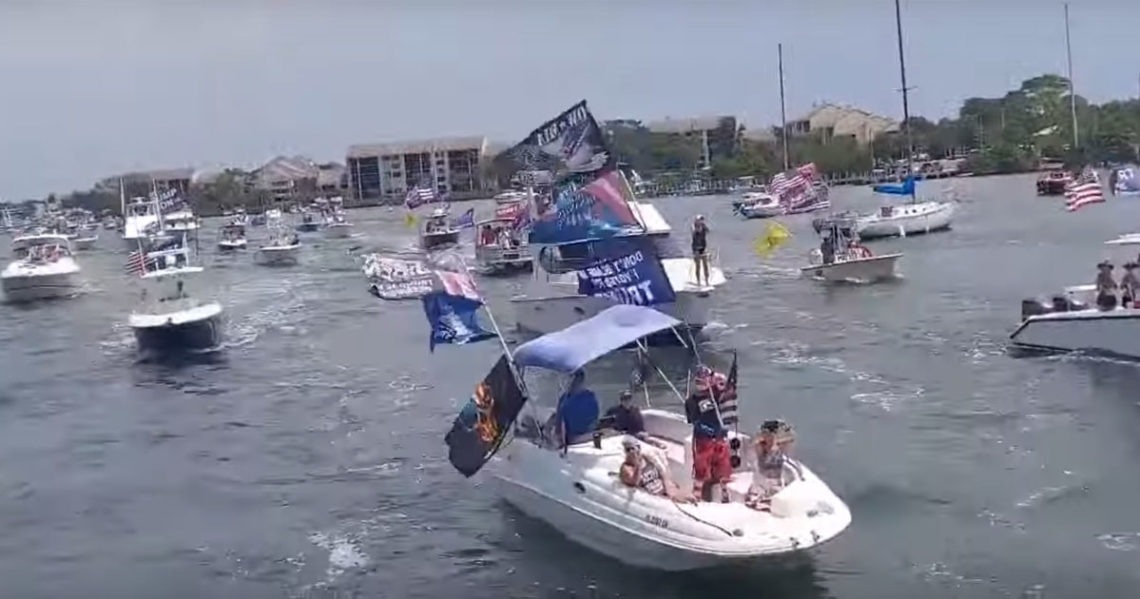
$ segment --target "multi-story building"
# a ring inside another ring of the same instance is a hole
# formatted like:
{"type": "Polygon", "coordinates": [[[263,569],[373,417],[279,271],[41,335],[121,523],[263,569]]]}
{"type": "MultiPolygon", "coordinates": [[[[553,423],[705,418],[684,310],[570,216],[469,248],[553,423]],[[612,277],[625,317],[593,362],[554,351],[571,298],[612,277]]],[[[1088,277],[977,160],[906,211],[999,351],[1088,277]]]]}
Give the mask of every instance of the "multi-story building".
{"type": "Polygon", "coordinates": [[[817,135],[825,142],[844,136],[853,138],[858,145],[867,145],[881,134],[898,130],[899,123],[893,119],[873,114],[862,109],[826,103],[814,108],[807,114],[797,119],[789,121],[787,125],[791,136],[800,136],[817,135]]]}
{"type": "Polygon", "coordinates": [[[669,118],[647,123],[646,127],[651,133],[680,135],[700,140],[702,156],[700,168],[708,167],[714,159],[731,157],[736,151],[740,140],[737,118],[733,116],[712,116],[708,117],[684,118],[679,119],[669,118]]]}
{"type": "Polygon", "coordinates": [[[312,160],[303,156],[277,156],[251,172],[248,183],[251,188],[266,192],[275,202],[302,201],[310,199],[317,194],[318,165],[312,160]]]}
{"type": "Polygon", "coordinates": [[[489,157],[487,138],[480,136],[445,138],[426,140],[354,145],[348,148],[346,164],[348,193],[358,201],[402,199],[410,188],[433,187],[442,196],[457,199],[481,197],[486,189],[482,169],[482,162],[489,157]]]}

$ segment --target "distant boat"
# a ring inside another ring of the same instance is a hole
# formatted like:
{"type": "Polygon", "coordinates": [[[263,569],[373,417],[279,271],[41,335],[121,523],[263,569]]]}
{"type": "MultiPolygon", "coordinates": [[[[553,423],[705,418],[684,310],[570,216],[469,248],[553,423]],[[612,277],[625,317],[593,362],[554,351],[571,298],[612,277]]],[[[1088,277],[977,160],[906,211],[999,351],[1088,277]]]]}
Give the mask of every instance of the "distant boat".
{"type": "Polygon", "coordinates": [[[499,216],[475,223],[475,259],[485,273],[492,274],[505,274],[515,272],[529,271],[533,269],[532,257],[525,231],[521,232],[515,230],[516,217],[499,216]]]}
{"type": "Polygon", "coordinates": [[[11,244],[16,258],[0,274],[0,282],[6,301],[13,303],[20,303],[71,296],[79,289],[80,266],[73,258],[69,241],[65,236],[52,233],[34,233],[16,237],[11,244]]]}
{"type": "Polygon", "coordinates": [[[831,218],[821,218],[813,221],[813,227],[823,240],[829,255],[825,255],[823,247],[812,250],[809,257],[809,265],[800,268],[803,275],[830,282],[869,283],[897,277],[896,264],[902,253],[893,253],[875,256],[867,247],[859,245],[855,230],[856,222],[848,217],[839,216],[831,218]]]}
{"type": "Polygon", "coordinates": [[[269,239],[257,249],[254,255],[254,263],[265,266],[289,266],[298,264],[301,244],[297,235],[284,229],[271,224],[269,228],[270,234],[269,239]]]}
{"type": "Polygon", "coordinates": [[[424,219],[420,234],[420,244],[422,249],[431,250],[444,246],[458,243],[461,229],[455,226],[449,219],[449,211],[445,208],[436,208],[424,219]]]}
{"type": "Polygon", "coordinates": [[[219,250],[224,251],[231,251],[245,249],[248,243],[246,236],[246,229],[244,225],[235,222],[223,226],[220,232],[217,244],[219,250]]]}

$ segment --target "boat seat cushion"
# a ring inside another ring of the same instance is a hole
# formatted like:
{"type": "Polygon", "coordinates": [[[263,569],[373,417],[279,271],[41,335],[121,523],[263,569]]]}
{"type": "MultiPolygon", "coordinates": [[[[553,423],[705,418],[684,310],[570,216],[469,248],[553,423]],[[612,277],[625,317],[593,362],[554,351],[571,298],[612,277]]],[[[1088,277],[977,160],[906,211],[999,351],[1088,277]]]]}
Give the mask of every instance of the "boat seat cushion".
{"type": "Polygon", "coordinates": [[[567,439],[573,439],[592,434],[600,413],[600,407],[596,395],[588,389],[582,389],[564,397],[559,408],[567,439]]]}

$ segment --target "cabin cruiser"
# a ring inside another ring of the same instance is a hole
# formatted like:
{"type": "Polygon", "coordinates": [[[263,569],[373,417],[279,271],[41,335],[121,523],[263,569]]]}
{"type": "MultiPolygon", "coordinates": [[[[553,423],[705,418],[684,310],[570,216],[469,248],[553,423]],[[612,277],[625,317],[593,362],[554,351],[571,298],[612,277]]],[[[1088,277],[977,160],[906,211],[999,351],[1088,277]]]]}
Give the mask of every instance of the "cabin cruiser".
{"type": "Polygon", "coordinates": [[[830,282],[843,282],[866,283],[897,277],[896,262],[902,256],[901,252],[875,256],[871,250],[860,244],[858,235],[855,231],[857,225],[853,218],[841,215],[836,217],[815,219],[812,224],[817,234],[821,236],[821,247],[812,250],[809,256],[809,265],[800,269],[803,275],[830,282]]]}
{"type": "Polygon", "coordinates": [[[1072,176],[1069,172],[1062,170],[1049,170],[1039,174],[1036,183],[1036,192],[1038,196],[1057,196],[1064,195],[1068,185],[1073,181],[1072,176]]]}
{"type": "Polygon", "coordinates": [[[498,274],[532,270],[533,262],[529,244],[525,234],[516,230],[514,217],[498,217],[476,222],[475,227],[476,231],[475,244],[475,259],[483,271],[489,274],[498,274]]]}
{"type": "MultiPolygon", "coordinates": [[[[575,543],[629,565],[667,571],[682,571],[744,563],[810,549],[838,536],[853,520],[849,508],[820,477],[786,451],[776,457],[775,477],[760,477],[750,436],[729,428],[727,443],[736,449],[724,501],[677,502],[666,496],[624,484],[619,477],[629,446],[639,446],[639,454],[654,453],[654,461],[681,490],[692,488],[694,426],[681,414],[666,409],[642,408],[645,432],[637,441],[613,430],[613,423],[597,417],[600,411],[595,394],[578,390],[573,395],[584,402],[532,396],[531,407],[521,406],[512,438],[487,466],[504,500],[529,516],[544,521],[575,543]],[[543,423],[556,422],[561,416],[566,431],[571,421],[587,433],[563,441],[543,423]],[[553,415],[552,405],[559,404],[556,418],[534,417],[540,401],[553,415]],[[764,489],[763,503],[756,504],[755,489],[764,489]]],[[[569,377],[582,372],[590,363],[633,343],[643,349],[642,339],[683,325],[677,319],[647,307],[616,305],[565,329],[522,344],[512,357],[523,378],[535,370],[569,377]]],[[[468,406],[479,408],[477,395],[468,406]]],[[[462,425],[463,413],[451,433],[462,425]]]]}
{"type": "Polygon", "coordinates": [[[780,202],[779,198],[769,193],[762,191],[751,191],[743,194],[739,204],[734,202],[734,210],[740,215],[747,219],[767,218],[781,215],[785,213],[785,208],[780,202]]]}
{"type": "Polygon", "coordinates": [[[290,266],[298,263],[301,244],[298,236],[294,233],[278,227],[271,227],[269,231],[269,237],[264,244],[258,247],[254,255],[254,263],[265,266],[290,266]]]}
{"type": "Polygon", "coordinates": [[[450,222],[448,209],[443,208],[435,208],[423,221],[420,236],[420,244],[422,249],[427,250],[437,249],[441,246],[458,243],[460,229],[450,222]]]}
{"type": "MultiPolygon", "coordinates": [[[[560,330],[600,312],[614,303],[610,298],[578,295],[578,278],[571,264],[591,251],[589,242],[555,247],[545,247],[538,257],[539,264],[546,273],[545,281],[532,281],[533,291],[511,298],[517,328],[523,331],[542,334],[560,330]]],[[[715,291],[727,281],[724,272],[711,260],[707,286],[696,281],[694,260],[671,237],[672,228],[652,203],[632,201],[629,206],[644,229],[645,233],[619,238],[634,243],[658,258],[676,295],[675,302],[656,304],[654,308],[681,320],[691,332],[700,331],[709,321],[711,308],[715,302],[715,291]]],[[[675,336],[667,335],[653,338],[664,343],[675,343],[675,336]]]]}
{"type": "Polygon", "coordinates": [[[953,201],[915,200],[915,177],[909,176],[900,185],[884,184],[874,186],[875,192],[891,195],[911,195],[911,201],[895,205],[883,205],[876,213],[857,216],[856,232],[860,238],[864,240],[893,237],[905,237],[950,229],[956,206],[953,201]]]}
{"type": "Polygon", "coordinates": [[[70,296],[78,291],[81,284],[79,277],[81,269],[72,256],[71,247],[66,236],[53,233],[42,232],[17,236],[11,243],[15,259],[0,274],[0,280],[6,301],[16,303],[70,296]]]}
{"type": "Polygon", "coordinates": [[[223,309],[219,302],[204,302],[190,295],[188,282],[205,270],[201,266],[192,266],[190,250],[186,238],[182,236],[176,239],[164,241],[159,240],[143,246],[132,256],[143,287],[140,296],[139,302],[128,318],[128,324],[133,332],[140,352],[155,354],[205,351],[216,349],[221,345],[223,309]]]}
{"type": "Polygon", "coordinates": [[[219,250],[228,251],[246,249],[247,245],[246,229],[244,225],[236,222],[231,223],[223,226],[220,231],[217,245],[219,250]]]}
{"type": "MultiPolygon", "coordinates": [[[[1140,310],[1133,301],[1132,306],[1116,306],[1108,310],[1096,307],[1096,285],[1087,284],[1067,287],[1047,300],[1028,298],[1021,302],[1021,323],[1010,336],[1010,344],[1016,348],[1034,351],[1055,352],[1068,352],[1077,351],[1140,360],[1140,310]]],[[[1140,245],[1140,234],[1133,233],[1105,242],[1111,246],[1126,246],[1133,250],[1140,245]]]]}

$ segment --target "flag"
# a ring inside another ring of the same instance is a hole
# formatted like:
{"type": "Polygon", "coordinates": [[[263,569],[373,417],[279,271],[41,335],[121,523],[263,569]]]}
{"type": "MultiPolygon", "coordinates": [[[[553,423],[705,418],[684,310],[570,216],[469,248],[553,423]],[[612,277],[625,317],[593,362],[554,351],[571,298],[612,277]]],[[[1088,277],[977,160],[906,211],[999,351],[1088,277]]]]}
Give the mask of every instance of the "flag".
{"type": "Polygon", "coordinates": [[[781,246],[792,236],[789,230],[778,222],[773,221],[768,224],[765,234],[757,238],[754,244],[754,248],[757,254],[766,259],[781,246]]]}
{"type": "Polygon", "coordinates": [[[1071,212],[1075,211],[1088,204],[1101,203],[1105,201],[1102,189],[1098,178],[1094,170],[1086,167],[1077,178],[1066,187],[1066,209],[1071,212]]]}
{"type": "Polygon", "coordinates": [[[411,228],[416,227],[416,217],[414,213],[410,211],[406,213],[404,223],[406,227],[411,228]]]}
{"type": "Polygon", "coordinates": [[[723,387],[720,388],[720,392],[717,398],[722,421],[725,426],[736,426],[739,420],[738,413],[737,391],[738,383],[738,365],[737,354],[734,350],[732,364],[723,387]]]}
{"type": "Polygon", "coordinates": [[[453,226],[463,229],[475,227],[475,208],[469,208],[466,212],[453,222],[453,226]]]}
{"type": "Polygon", "coordinates": [[[469,477],[475,474],[498,450],[528,399],[516,378],[508,356],[503,354],[476,388],[455,419],[444,440],[448,448],[448,461],[463,475],[469,477]]]}
{"type": "Polygon", "coordinates": [[[417,187],[410,188],[405,197],[405,206],[410,210],[414,209],[420,206],[437,200],[438,199],[434,189],[427,187],[417,187]]]}
{"type": "Polygon", "coordinates": [[[477,310],[483,305],[482,301],[461,295],[453,295],[444,290],[423,296],[422,300],[424,311],[431,328],[431,334],[429,338],[429,351],[434,352],[434,347],[440,343],[460,345],[498,337],[495,333],[483,329],[477,319],[477,310]]]}
{"type": "Polygon", "coordinates": [[[141,249],[130,253],[127,259],[126,266],[126,271],[130,274],[138,276],[143,276],[146,272],[146,261],[145,254],[141,249]]]}

